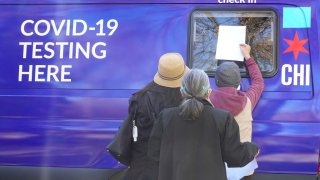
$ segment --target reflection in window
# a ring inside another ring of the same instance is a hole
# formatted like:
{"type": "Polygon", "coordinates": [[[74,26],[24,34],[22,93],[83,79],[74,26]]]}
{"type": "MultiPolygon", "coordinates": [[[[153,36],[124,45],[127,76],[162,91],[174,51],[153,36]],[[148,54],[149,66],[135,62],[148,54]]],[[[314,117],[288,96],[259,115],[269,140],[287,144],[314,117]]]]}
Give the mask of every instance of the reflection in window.
{"type": "MultiPolygon", "coordinates": [[[[247,26],[246,39],[246,43],[252,46],[251,54],[257,61],[260,68],[263,74],[271,74],[275,69],[276,62],[275,41],[275,34],[276,16],[273,11],[206,11],[194,11],[192,15],[191,39],[191,44],[190,48],[191,52],[192,67],[202,69],[209,73],[214,72],[220,62],[215,59],[217,41],[218,37],[219,26],[224,25],[247,26]]],[[[241,72],[246,72],[246,70],[242,63],[240,63],[241,72]]]]}

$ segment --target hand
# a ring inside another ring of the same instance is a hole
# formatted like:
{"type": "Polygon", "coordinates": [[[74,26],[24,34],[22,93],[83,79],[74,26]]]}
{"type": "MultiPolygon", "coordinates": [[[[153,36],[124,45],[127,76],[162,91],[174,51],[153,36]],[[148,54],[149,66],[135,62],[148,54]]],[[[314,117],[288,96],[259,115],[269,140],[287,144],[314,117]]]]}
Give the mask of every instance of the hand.
{"type": "Polygon", "coordinates": [[[240,48],[243,55],[246,60],[247,60],[252,57],[250,55],[251,47],[249,45],[245,44],[240,44],[240,48]]]}

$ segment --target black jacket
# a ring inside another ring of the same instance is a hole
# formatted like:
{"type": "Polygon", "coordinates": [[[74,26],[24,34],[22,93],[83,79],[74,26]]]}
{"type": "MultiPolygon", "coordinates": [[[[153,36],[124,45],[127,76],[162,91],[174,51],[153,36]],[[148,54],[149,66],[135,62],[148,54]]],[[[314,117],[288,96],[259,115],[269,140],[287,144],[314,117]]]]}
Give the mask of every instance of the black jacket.
{"type": "Polygon", "coordinates": [[[230,167],[241,167],[253,160],[258,150],[256,145],[249,143],[241,143],[240,141],[238,124],[228,112],[214,108],[209,102],[203,100],[204,108],[199,118],[195,120],[189,120],[179,115],[179,107],[169,108],[160,113],[158,118],[154,125],[149,142],[149,156],[155,161],[159,163],[159,173],[158,180],[226,180],[226,172],[224,162],[230,167]]]}
{"type": "Polygon", "coordinates": [[[178,106],[182,99],[180,91],[180,88],[171,88],[160,86],[154,83],[153,82],[151,88],[141,91],[133,95],[133,96],[130,100],[129,113],[133,114],[137,105],[136,117],[135,119],[138,129],[138,138],[137,142],[134,142],[132,148],[132,157],[129,169],[125,177],[125,180],[150,180],[154,179],[154,174],[157,173],[157,168],[149,159],[147,155],[148,149],[148,144],[149,136],[151,132],[154,122],[158,115],[163,109],[178,106]],[[135,103],[132,102],[135,101],[135,103]]]}

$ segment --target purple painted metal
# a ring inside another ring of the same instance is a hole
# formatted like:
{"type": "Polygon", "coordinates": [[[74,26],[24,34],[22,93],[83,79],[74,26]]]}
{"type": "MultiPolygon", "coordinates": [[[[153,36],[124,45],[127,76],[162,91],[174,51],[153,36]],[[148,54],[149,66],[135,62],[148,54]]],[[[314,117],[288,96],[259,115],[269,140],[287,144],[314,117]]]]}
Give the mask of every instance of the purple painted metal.
{"type": "MultiPolygon", "coordinates": [[[[197,8],[273,8],[280,18],[278,51],[279,70],[274,77],[265,79],[266,89],[254,112],[254,142],[260,146],[259,172],[316,174],[318,165],[320,129],[320,87],[319,34],[320,24],[319,11],[320,5],[318,1],[258,0],[258,4],[219,4],[217,0],[184,1],[178,0],[173,3],[167,0],[148,1],[138,0],[133,2],[128,0],[106,1],[101,0],[87,1],[65,1],[49,0],[45,1],[29,0],[19,1],[14,5],[9,1],[1,2],[0,9],[0,123],[0,165],[46,166],[108,168],[115,168],[119,166],[105,150],[105,146],[109,143],[127,113],[127,101],[131,94],[151,81],[157,68],[157,61],[161,54],[172,51],[180,52],[187,61],[189,17],[191,12],[197,8]],[[107,19],[116,18],[120,25],[111,37],[98,37],[95,32],[88,32],[86,36],[78,37],[58,36],[28,37],[21,35],[20,26],[25,19],[39,20],[44,19],[60,20],[65,19],[84,19],[92,28],[101,19],[107,19]],[[92,59],[42,59],[22,58],[21,41],[35,41],[46,42],[50,41],[91,42],[107,42],[107,58],[102,60],[92,59]],[[72,65],[72,83],[53,82],[18,82],[18,67],[20,65],[72,65]],[[310,6],[312,10],[311,29],[282,29],[282,7],[310,6]],[[283,64],[311,64],[311,86],[282,86],[281,81],[281,68],[283,64]],[[300,53],[296,62],[293,57],[293,53],[282,54],[288,46],[283,39],[292,39],[297,31],[302,39],[309,38],[308,45],[305,46],[309,54],[300,53]]],[[[248,88],[249,79],[242,79],[242,88],[248,88]]]]}

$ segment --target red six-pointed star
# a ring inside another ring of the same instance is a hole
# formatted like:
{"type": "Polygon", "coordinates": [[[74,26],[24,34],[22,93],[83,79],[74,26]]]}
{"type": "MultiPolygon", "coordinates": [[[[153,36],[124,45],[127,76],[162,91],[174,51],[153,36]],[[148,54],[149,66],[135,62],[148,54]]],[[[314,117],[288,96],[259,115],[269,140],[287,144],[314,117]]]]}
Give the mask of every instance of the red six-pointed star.
{"type": "Polygon", "coordinates": [[[308,42],[308,39],[306,39],[300,40],[299,37],[298,32],[296,32],[293,40],[286,39],[286,38],[284,39],[285,41],[289,46],[283,53],[286,53],[293,52],[294,54],[295,61],[298,58],[299,52],[303,52],[308,54],[310,52],[304,48],[304,44],[308,42]]]}

